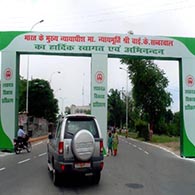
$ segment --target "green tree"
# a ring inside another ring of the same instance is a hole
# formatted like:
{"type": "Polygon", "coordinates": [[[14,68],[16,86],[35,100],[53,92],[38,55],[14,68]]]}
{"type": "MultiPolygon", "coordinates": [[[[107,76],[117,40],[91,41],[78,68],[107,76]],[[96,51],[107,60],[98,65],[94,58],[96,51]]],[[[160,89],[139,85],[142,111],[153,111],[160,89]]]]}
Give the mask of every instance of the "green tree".
{"type": "Polygon", "coordinates": [[[124,101],[121,100],[120,95],[120,91],[112,89],[110,89],[108,96],[108,125],[113,126],[120,127],[123,120],[124,121],[125,119],[125,105],[124,101]]]}
{"type": "Polygon", "coordinates": [[[171,123],[172,127],[172,128],[169,129],[169,134],[173,136],[180,136],[180,112],[177,112],[173,114],[173,118],[171,123]]]}
{"type": "MultiPolygon", "coordinates": [[[[28,108],[29,112],[28,114],[29,116],[42,117],[46,119],[51,122],[53,122],[56,120],[56,116],[58,112],[58,103],[57,99],[54,98],[53,91],[50,87],[50,85],[47,81],[39,79],[36,79],[29,81],[29,99],[28,97],[29,103],[28,108]]],[[[26,104],[26,87],[24,84],[26,82],[25,80],[21,80],[20,82],[20,86],[21,86],[19,94],[20,94],[19,107],[20,111],[25,111],[24,101],[26,104]]]]}
{"type": "Polygon", "coordinates": [[[165,122],[169,124],[170,123],[173,121],[174,117],[174,115],[172,111],[170,110],[172,109],[168,109],[166,113],[165,114],[165,122]]]}
{"type": "Polygon", "coordinates": [[[144,60],[125,58],[121,60],[122,65],[123,64],[127,64],[128,65],[129,77],[131,80],[133,87],[132,94],[133,92],[133,98],[135,105],[136,108],[141,111],[141,116],[148,122],[150,123],[150,127],[154,132],[155,128],[155,127],[161,119],[163,117],[165,117],[166,110],[170,105],[172,101],[171,96],[171,94],[165,90],[167,88],[168,84],[168,80],[165,76],[165,73],[157,67],[157,65],[152,62],[154,61],[142,59],[144,60]]]}
{"type": "Polygon", "coordinates": [[[25,111],[26,109],[26,83],[27,83],[25,79],[22,78],[24,77],[20,77],[19,88],[19,111],[25,111]]]}

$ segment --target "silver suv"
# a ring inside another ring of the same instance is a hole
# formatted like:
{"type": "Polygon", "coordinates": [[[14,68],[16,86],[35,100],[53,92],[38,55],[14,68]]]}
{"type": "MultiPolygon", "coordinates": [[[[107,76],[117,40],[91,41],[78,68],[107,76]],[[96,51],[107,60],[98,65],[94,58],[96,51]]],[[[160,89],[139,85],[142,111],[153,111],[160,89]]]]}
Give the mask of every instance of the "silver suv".
{"type": "Polygon", "coordinates": [[[91,176],[93,184],[98,184],[100,180],[102,170],[104,165],[103,158],[103,140],[99,126],[97,121],[95,117],[91,115],[77,114],[72,115],[68,115],[60,119],[59,119],[56,130],[55,135],[50,134],[49,139],[47,144],[48,160],[48,168],[52,175],[53,184],[58,185],[62,178],[61,176],[71,174],[81,174],[87,176],[91,176]]]}

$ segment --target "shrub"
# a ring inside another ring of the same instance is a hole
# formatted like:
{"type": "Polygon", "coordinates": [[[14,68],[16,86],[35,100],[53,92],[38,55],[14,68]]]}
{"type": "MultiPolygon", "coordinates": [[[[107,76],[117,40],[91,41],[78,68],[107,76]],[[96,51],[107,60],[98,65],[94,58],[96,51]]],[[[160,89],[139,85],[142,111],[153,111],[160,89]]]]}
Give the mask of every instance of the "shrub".
{"type": "Polygon", "coordinates": [[[138,137],[141,137],[145,139],[145,141],[148,141],[149,139],[148,124],[147,122],[142,120],[138,120],[137,122],[136,120],[135,126],[136,130],[138,133],[138,137]]]}
{"type": "Polygon", "coordinates": [[[180,130],[178,126],[176,125],[178,124],[173,124],[175,123],[168,125],[168,135],[171,136],[179,136],[180,134],[180,130]]]}

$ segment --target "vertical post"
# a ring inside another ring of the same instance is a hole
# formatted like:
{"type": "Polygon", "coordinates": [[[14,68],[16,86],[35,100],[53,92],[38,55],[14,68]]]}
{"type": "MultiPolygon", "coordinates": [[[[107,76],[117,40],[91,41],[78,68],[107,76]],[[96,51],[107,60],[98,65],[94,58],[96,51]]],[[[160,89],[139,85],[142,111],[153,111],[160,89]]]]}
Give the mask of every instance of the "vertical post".
{"type": "Polygon", "coordinates": [[[105,54],[92,54],[91,67],[91,113],[96,116],[96,118],[100,126],[100,127],[104,141],[104,149],[107,149],[107,55],[105,54]]]}
{"type": "Polygon", "coordinates": [[[29,92],[29,56],[27,56],[27,80],[26,93],[26,114],[28,114],[28,106],[29,92]]]}
{"type": "Polygon", "coordinates": [[[128,133],[128,72],[126,69],[126,129],[128,133]]]}
{"type": "Polygon", "coordinates": [[[2,52],[1,67],[1,106],[0,113],[1,111],[0,130],[0,150],[8,150],[13,151],[13,138],[15,137],[16,129],[18,122],[18,91],[19,63],[17,59],[16,61],[17,57],[16,52],[2,52]]]}
{"type": "MultiPolygon", "coordinates": [[[[26,112],[28,115],[28,105],[29,91],[29,54],[27,57],[27,82],[26,97],[26,112]]],[[[39,21],[32,25],[32,26],[30,30],[31,32],[35,26],[45,21],[43,20],[41,20],[39,21]]],[[[28,129],[28,125],[27,123],[27,127],[28,129]]]]}
{"type": "Polygon", "coordinates": [[[128,70],[124,68],[120,67],[120,69],[126,71],[126,133],[128,133],[128,70]]]}

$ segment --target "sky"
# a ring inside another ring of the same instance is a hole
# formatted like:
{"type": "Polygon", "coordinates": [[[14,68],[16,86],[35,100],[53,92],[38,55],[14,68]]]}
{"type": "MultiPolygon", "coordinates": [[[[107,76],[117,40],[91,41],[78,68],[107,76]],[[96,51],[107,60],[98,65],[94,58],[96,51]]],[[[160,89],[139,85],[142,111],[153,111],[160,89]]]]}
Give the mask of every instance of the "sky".
{"type": "MultiPolygon", "coordinates": [[[[99,33],[120,33],[125,34],[132,30],[135,35],[169,36],[190,37],[195,37],[194,21],[195,15],[195,0],[146,0],[137,0],[135,1],[129,0],[58,0],[54,1],[48,0],[1,0],[0,25],[1,31],[29,31],[35,23],[41,20],[45,21],[34,26],[33,31],[48,32],[82,32],[86,33],[90,32],[99,33]]],[[[83,57],[47,56],[37,56],[29,55],[29,71],[30,79],[38,78],[48,80],[54,92],[55,97],[59,100],[59,105],[60,109],[71,104],[80,105],[86,105],[90,103],[90,58],[83,57]]],[[[178,63],[173,61],[155,61],[160,68],[164,70],[165,74],[169,81],[168,91],[170,91],[174,102],[170,108],[175,112],[179,110],[179,82],[178,63]]],[[[126,67],[120,64],[120,59],[108,59],[108,90],[111,88],[121,90],[126,87],[126,72],[119,69],[120,66],[126,67]]],[[[20,75],[27,79],[27,56],[21,56],[20,65],[20,75]]],[[[131,89],[131,85],[129,82],[129,92],[131,89]]]]}

